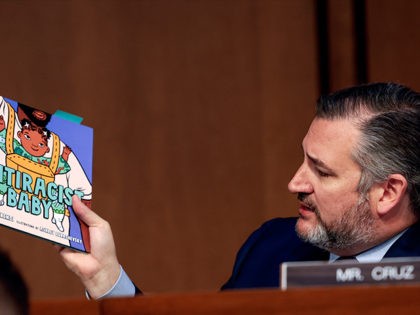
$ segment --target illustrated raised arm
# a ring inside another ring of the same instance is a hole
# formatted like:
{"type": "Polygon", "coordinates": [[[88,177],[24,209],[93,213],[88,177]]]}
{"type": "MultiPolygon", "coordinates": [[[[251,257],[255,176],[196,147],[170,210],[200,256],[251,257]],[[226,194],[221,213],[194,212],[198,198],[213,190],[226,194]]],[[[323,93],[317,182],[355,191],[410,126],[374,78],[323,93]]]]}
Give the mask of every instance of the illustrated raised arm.
{"type": "Polygon", "coordinates": [[[4,130],[5,126],[5,122],[3,116],[4,115],[0,115],[0,131],[4,130]]]}

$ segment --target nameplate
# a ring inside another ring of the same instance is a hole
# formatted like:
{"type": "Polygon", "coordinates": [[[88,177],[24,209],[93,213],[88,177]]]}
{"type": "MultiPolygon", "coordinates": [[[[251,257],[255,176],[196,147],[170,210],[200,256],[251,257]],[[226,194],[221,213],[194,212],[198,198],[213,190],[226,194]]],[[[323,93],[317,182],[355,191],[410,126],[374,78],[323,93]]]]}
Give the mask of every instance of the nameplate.
{"type": "Polygon", "coordinates": [[[400,284],[409,284],[420,283],[420,258],[416,257],[414,258],[389,258],[377,263],[359,263],[352,260],[343,260],[332,263],[326,262],[289,262],[281,264],[280,268],[280,285],[282,290],[293,288],[305,287],[328,286],[370,285],[387,284],[385,285],[400,284]]]}

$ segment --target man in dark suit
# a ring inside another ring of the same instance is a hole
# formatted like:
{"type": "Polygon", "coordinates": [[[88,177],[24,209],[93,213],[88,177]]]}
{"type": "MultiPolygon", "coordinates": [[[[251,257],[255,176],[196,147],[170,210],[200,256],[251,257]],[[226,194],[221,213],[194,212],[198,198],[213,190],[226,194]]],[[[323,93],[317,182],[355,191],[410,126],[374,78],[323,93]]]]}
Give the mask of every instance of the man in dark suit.
{"type": "Polygon", "coordinates": [[[231,278],[222,288],[233,288],[279,286],[279,264],[286,261],[334,260],[340,256],[353,256],[361,262],[376,262],[385,257],[420,256],[420,227],[417,223],[420,212],[420,95],[396,84],[373,84],[344,90],[318,100],[316,115],[303,142],[304,161],[289,184],[289,190],[297,195],[300,202],[298,219],[275,219],[266,223],[250,237],[239,252],[231,278]]]}
{"type": "MultiPolygon", "coordinates": [[[[420,230],[418,222],[420,211],[420,94],[404,86],[392,83],[377,83],[345,89],[319,99],[315,117],[302,143],[304,161],[288,185],[289,191],[297,195],[299,202],[298,218],[276,219],[269,221],[251,235],[239,252],[230,278],[222,289],[266,287],[279,286],[279,265],[286,261],[328,260],[332,262],[340,256],[353,256],[361,262],[376,262],[385,257],[420,256],[420,230]]],[[[61,250],[62,257],[67,266],[79,276],[92,298],[123,295],[134,295],[136,289],[117,262],[110,225],[74,198],[74,206],[80,218],[90,226],[92,250],[88,256],[67,249],[61,250]]]]}

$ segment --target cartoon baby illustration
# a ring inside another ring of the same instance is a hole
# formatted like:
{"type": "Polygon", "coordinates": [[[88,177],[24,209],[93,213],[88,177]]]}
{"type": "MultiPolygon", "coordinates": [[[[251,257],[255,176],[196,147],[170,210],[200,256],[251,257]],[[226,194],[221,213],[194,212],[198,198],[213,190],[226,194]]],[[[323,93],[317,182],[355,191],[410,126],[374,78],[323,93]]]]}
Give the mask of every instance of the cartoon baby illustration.
{"type": "MultiPolygon", "coordinates": [[[[37,163],[49,166],[52,160],[43,156],[50,151],[47,142],[50,136],[50,132],[48,129],[39,127],[24,119],[21,123],[22,127],[21,131],[16,134],[20,140],[20,145],[15,146],[15,153],[16,153],[37,163]]],[[[52,202],[52,221],[57,227],[59,231],[63,232],[64,228],[62,223],[65,217],[66,207],[64,203],[60,203],[57,201],[52,202]]],[[[55,174],[64,174],[71,170],[67,161],[69,156],[72,151],[68,146],[65,146],[58,162],[58,166],[55,174]]]]}
{"type": "MultiPolygon", "coordinates": [[[[37,126],[28,120],[24,119],[21,123],[22,128],[17,134],[20,142],[14,139],[13,145],[15,153],[34,162],[47,166],[49,166],[51,162],[51,157],[44,157],[51,150],[48,146],[48,140],[51,134],[51,133],[48,129],[37,126]]],[[[65,215],[65,205],[54,201],[52,205],[53,214],[52,221],[62,233],[64,230],[62,223],[65,215]]],[[[64,174],[70,171],[70,167],[67,161],[72,151],[67,145],[58,160],[58,165],[55,174],[64,174]]],[[[5,143],[6,131],[3,116],[0,116],[0,149],[5,152],[5,143]]],[[[4,204],[4,196],[8,188],[4,178],[0,183],[0,205],[4,204]]]]}
{"type": "MultiPolygon", "coordinates": [[[[49,166],[51,162],[51,157],[43,157],[51,150],[48,146],[48,140],[51,134],[51,133],[48,129],[39,127],[25,119],[21,122],[22,128],[17,134],[18,138],[20,139],[20,143],[15,144],[14,152],[37,163],[49,166]]],[[[71,170],[67,161],[70,154],[71,150],[67,145],[63,150],[58,162],[58,167],[55,173],[58,174],[64,174],[71,170]]]]}
{"type": "MultiPolygon", "coordinates": [[[[92,187],[90,178],[91,164],[89,153],[85,149],[81,150],[78,144],[74,144],[79,156],[68,147],[59,134],[65,135],[70,144],[81,140],[72,134],[74,131],[63,129],[63,124],[68,125],[63,119],[45,112],[0,96],[0,136],[0,164],[17,171],[26,176],[29,175],[32,179],[39,178],[47,185],[52,182],[59,187],[80,193],[81,202],[91,208],[92,198],[92,187]],[[23,130],[22,123],[31,128],[23,130]],[[35,126],[41,129],[32,130],[35,126]],[[41,131],[38,136],[35,132],[41,131]],[[15,147],[20,153],[15,152],[15,147]],[[30,141],[34,143],[29,146],[30,141]],[[21,156],[25,154],[28,158],[21,156]]],[[[82,243],[73,239],[67,240],[63,238],[61,243],[85,251],[89,251],[89,239],[88,230],[77,217],[72,216],[73,212],[71,205],[66,205],[65,214],[62,224],[64,228],[63,235],[70,235],[77,240],[81,239],[82,243]]],[[[89,129],[80,130],[76,125],[75,131],[83,135],[81,141],[83,142],[85,133],[90,144],[92,135],[89,129]]],[[[32,209],[31,197],[29,194],[29,202],[21,203],[26,209],[32,209]]],[[[57,216],[56,211],[43,208],[44,218],[46,213],[53,215],[57,216]]],[[[13,187],[17,196],[18,200],[22,200],[22,191],[13,187]]],[[[51,207],[63,208],[61,206],[55,205],[51,207]]],[[[35,188],[35,179],[31,184],[35,188]]],[[[30,193],[26,188],[23,192],[30,193]]],[[[55,218],[56,222],[62,220],[55,218]]],[[[61,195],[59,192],[61,202],[61,195]]]]}

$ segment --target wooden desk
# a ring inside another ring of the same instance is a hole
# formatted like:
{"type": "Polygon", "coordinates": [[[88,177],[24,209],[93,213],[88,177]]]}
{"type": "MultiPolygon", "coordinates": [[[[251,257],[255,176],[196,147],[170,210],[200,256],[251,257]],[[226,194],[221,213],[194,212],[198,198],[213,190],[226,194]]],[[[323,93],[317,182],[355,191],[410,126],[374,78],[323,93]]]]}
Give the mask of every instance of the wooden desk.
{"type": "Polygon", "coordinates": [[[32,301],[30,307],[30,314],[33,315],[100,315],[99,303],[95,301],[90,301],[85,298],[81,298],[79,299],[68,299],[46,300],[40,300],[32,301]]]}
{"type": "MultiPolygon", "coordinates": [[[[121,298],[104,300],[97,303],[92,303],[82,300],[78,301],[90,307],[90,311],[79,312],[75,310],[73,314],[127,315],[211,315],[266,315],[291,314],[295,315],[322,314],[340,315],[359,314],[375,314],[380,315],[393,314],[397,315],[408,314],[420,314],[420,286],[396,286],[394,287],[357,287],[310,289],[298,289],[283,292],[279,290],[263,290],[175,294],[156,294],[141,296],[133,298],[121,298]]],[[[54,312],[53,308],[57,306],[57,301],[54,307],[44,308],[34,308],[33,315],[39,315],[68,314],[63,312],[63,308],[54,312]]]]}

